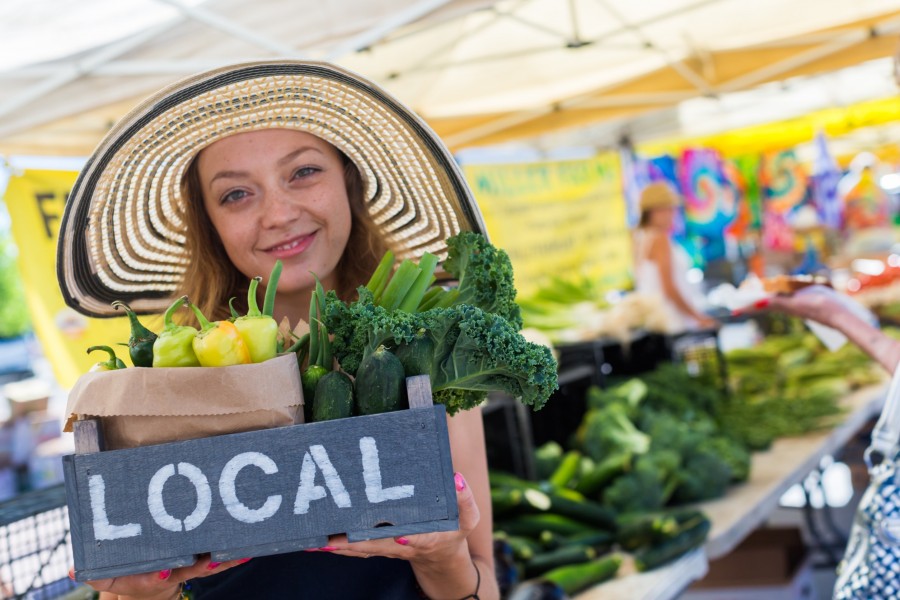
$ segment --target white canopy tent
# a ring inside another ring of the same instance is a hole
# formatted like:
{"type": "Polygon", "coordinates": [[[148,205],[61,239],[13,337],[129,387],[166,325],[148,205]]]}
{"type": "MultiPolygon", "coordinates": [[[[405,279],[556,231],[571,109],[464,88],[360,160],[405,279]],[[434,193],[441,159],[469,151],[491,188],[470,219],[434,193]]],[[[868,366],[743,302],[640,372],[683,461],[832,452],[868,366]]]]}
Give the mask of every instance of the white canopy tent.
{"type": "MultiPolygon", "coordinates": [[[[502,0],[330,0],[326,3],[297,0],[30,0],[26,3],[0,3],[0,154],[87,155],[113,122],[143,97],[163,85],[200,70],[244,60],[296,57],[333,61],[369,76],[421,114],[454,149],[497,143],[605,123],[607,135],[622,124],[699,97],[721,110],[730,94],[788,78],[805,78],[893,55],[900,30],[900,0],[502,0]]],[[[874,95],[892,89],[888,71],[874,95]]]]}

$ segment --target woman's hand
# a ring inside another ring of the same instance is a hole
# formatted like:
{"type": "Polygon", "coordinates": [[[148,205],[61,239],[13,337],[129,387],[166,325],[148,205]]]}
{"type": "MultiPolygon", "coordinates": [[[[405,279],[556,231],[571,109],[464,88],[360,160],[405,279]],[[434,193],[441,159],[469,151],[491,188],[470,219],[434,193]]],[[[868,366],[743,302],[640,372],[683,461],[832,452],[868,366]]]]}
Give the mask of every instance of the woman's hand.
{"type": "Polygon", "coordinates": [[[463,553],[468,557],[467,537],[479,522],[480,513],[472,493],[461,474],[456,473],[454,477],[459,511],[459,531],[426,533],[350,543],[344,534],[330,537],[328,546],[310,551],[328,551],[338,554],[363,558],[374,556],[382,556],[407,560],[415,566],[420,564],[424,569],[429,566],[446,564],[448,560],[463,553]]]}
{"type": "MultiPolygon", "coordinates": [[[[208,554],[190,566],[153,572],[85,582],[90,586],[101,593],[101,598],[120,597],[131,598],[142,598],[156,600],[170,600],[178,597],[181,583],[187,580],[216,574],[247,562],[249,558],[240,559],[221,563],[211,561],[208,554]]],[[[70,569],[69,577],[74,578],[74,572],[70,569]]]]}

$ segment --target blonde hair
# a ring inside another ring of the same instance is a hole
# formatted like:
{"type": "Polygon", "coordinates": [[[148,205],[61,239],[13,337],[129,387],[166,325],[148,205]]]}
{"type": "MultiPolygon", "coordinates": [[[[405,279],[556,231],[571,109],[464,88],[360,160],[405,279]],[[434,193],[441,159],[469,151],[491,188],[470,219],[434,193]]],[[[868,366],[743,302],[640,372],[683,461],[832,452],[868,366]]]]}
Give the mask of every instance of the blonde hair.
{"type": "MultiPolygon", "coordinates": [[[[182,181],[183,215],[187,267],[177,296],[186,295],[211,321],[230,317],[229,299],[234,297],[234,307],[243,314],[247,309],[246,297],[249,283],[248,277],[237,269],[228,257],[223,244],[205,209],[196,156],[189,166],[182,181]]],[[[338,296],[345,301],[355,298],[356,289],[367,282],[388,246],[372,219],[365,205],[363,182],[359,171],[355,164],[339,151],[344,167],[344,179],[351,211],[351,230],[347,244],[336,268],[338,296]]]]}

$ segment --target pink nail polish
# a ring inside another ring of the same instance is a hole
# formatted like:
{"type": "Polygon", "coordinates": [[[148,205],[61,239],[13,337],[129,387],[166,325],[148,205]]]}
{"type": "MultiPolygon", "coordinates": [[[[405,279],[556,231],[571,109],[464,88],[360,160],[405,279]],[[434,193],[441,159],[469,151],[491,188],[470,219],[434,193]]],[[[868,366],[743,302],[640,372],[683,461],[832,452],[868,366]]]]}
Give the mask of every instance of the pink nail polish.
{"type": "Polygon", "coordinates": [[[75,577],[74,570],[71,570],[71,568],[68,572],[68,577],[73,580],[75,579],[75,577]]]}
{"type": "Polygon", "coordinates": [[[395,538],[395,542],[401,545],[405,546],[409,544],[409,540],[407,538],[403,537],[397,537],[399,538],[395,538]]]}
{"type": "Polygon", "coordinates": [[[455,486],[457,491],[462,491],[466,489],[466,482],[462,474],[457,472],[454,475],[455,486]]]}
{"type": "Polygon", "coordinates": [[[170,576],[173,570],[169,569],[164,569],[166,570],[161,570],[158,574],[158,578],[161,580],[167,580],[170,576]]]}
{"type": "Polygon", "coordinates": [[[210,562],[207,566],[208,571],[209,570],[213,570],[217,568],[217,567],[221,565],[221,562],[210,562]]]}
{"type": "Polygon", "coordinates": [[[338,549],[336,548],[338,547],[327,546],[325,546],[319,549],[322,551],[330,552],[338,549]]]}
{"type": "Polygon", "coordinates": [[[239,559],[238,562],[239,564],[243,564],[253,559],[251,558],[241,558],[243,559],[239,559]]]}
{"type": "Polygon", "coordinates": [[[758,301],[754,304],[754,308],[758,309],[762,309],[767,307],[770,303],[770,299],[766,298],[765,298],[758,301]]]}

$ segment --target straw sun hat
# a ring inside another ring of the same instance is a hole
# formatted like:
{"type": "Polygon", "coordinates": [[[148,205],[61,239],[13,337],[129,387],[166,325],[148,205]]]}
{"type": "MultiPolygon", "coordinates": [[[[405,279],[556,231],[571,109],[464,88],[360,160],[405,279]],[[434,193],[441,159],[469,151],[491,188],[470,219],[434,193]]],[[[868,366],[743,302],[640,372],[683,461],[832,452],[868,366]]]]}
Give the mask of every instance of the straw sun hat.
{"type": "Polygon", "coordinates": [[[445,239],[463,230],[485,231],[480,213],[450,152],[423,121],[383,90],[356,75],[329,64],[293,61],[243,63],[192,76],[156,93],[125,116],[105,137],[88,161],[69,196],[61,224],[57,255],[57,275],[66,304],[83,314],[100,317],[118,315],[109,303],[118,299],[129,303],[139,313],[163,312],[178,288],[189,258],[185,251],[180,188],[182,177],[194,156],[209,144],[233,134],[271,128],[298,129],[321,137],[345,153],[358,166],[364,181],[366,206],[394,252],[401,258],[421,255],[425,251],[445,256],[445,239]]]}
{"type": "Polygon", "coordinates": [[[681,202],[679,197],[671,185],[663,181],[657,181],[647,185],[641,192],[639,201],[640,211],[643,212],[660,208],[674,208],[680,206],[681,202]]]}

